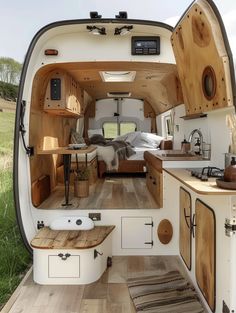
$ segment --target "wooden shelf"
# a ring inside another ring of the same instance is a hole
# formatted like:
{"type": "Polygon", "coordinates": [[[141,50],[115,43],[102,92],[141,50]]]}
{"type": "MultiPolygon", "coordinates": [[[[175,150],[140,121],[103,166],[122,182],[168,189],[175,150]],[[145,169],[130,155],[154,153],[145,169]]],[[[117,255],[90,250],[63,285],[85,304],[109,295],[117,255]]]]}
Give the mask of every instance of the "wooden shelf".
{"type": "Polygon", "coordinates": [[[71,231],[67,230],[52,230],[48,227],[42,228],[36,235],[31,242],[31,246],[34,248],[43,249],[88,249],[100,245],[113,230],[116,227],[113,225],[109,226],[96,226],[90,230],[71,231]]]}
{"type": "Polygon", "coordinates": [[[193,114],[180,117],[181,118],[185,120],[189,120],[194,119],[203,118],[207,117],[207,114],[203,113],[196,113],[198,114],[193,114]]]}
{"type": "Polygon", "coordinates": [[[44,155],[51,154],[87,154],[92,152],[97,149],[95,148],[97,147],[90,145],[92,146],[89,146],[85,149],[77,149],[79,150],[70,149],[67,147],[60,147],[49,149],[44,150],[38,149],[37,150],[37,154],[41,155],[46,154],[44,155]]]}

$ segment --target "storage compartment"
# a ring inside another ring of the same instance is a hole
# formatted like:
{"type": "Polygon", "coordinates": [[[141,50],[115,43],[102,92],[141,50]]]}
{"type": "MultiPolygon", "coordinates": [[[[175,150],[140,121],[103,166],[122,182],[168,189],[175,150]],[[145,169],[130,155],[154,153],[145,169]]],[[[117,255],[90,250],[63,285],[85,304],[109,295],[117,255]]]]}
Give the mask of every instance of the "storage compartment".
{"type": "Polygon", "coordinates": [[[121,234],[121,238],[122,242],[121,245],[122,249],[151,249],[153,245],[152,225],[153,225],[152,217],[122,217],[121,220],[121,227],[122,229],[121,234]]]}
{"type": "Polygon", "coordinates": [[[202,200],[197,199],[195,204],[196,220],[196,244],[195,248],[196,260],[195,266],[196,274],[196,279],[199,287],[209,306],[213,312],[215,311],[216,291],[216,227],[215,214],[213,210],[207,205],[201,201],[202,200]]]}
{"type": "Polygon", "coordinates": [[[47,227],[41,229],[31,242],[31,245],[33,249],[33,259],[34,264],[33,273],[34,281],[39,284],[52,284],[56,285],[63,284],[67,285],[88,284],[93,282],[99,279],[107,267],[107,258],[112,256],[112,232],[115,226],[97,226],[90,230],[52,230],[47,227]]]}
{"type": "Polygon", "coordinates": [[[80,276],[80,256],[78,255],[70,255],[70,254],[66,252],[62,252],[56,255],[49,255],[48,258],[48,277],[51,278],[79,278],[80,276]]]}
{"type": "Polygon", "coordinates": [[[32,204],[36,207],[38,207],[43,201],[49,197],[51,191],[50,184],[50,176],[48,175],[43,175],[38,179],[33,182],[31,188],[32,204]]]}
{"type": "Polygon", "coordinates": [[[147,187],[150,192],[154,198],[160,209],[163,205],[163,177],[162,173],[157,170],[151,165],[148,162],[147,164],[147,168],[146,181],[147,187]]]}
{"type": "Polygon", "coordinates": [[[75,117],[84,114],[84,91],[80,87],[77,81],[74,80],[74,78],[62,70],[56,70],[50,74],[48,84],[46,89],[46,93],[44,103],[44,111],[45,111],[51,114],[60,115],[73,116],[75,117]]]}
{"type": "Polygon", "coordinates": [[[192,210],[191,197],[190,193],[181,187],[180,190],[180,237],[179,242],[180,254],[188,269],[191,270],[191,259],[192,255],[191,250],[192,246],[191,229],[191,222],[192,210]]]}

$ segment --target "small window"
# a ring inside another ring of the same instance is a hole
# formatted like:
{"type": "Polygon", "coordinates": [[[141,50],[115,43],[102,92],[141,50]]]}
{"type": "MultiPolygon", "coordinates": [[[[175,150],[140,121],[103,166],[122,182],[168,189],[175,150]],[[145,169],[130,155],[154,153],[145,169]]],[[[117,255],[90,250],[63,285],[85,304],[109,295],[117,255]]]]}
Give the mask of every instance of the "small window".
{"type": "Polygon", "coordinates": [[[137,129],[137,127],[135,123],[133,122],[121,122],[120,125],[120,135],[123,135],[127,133],[136,131],[137,129]]]}
{"type": "Polygon", "coordinates": [[[106,122],[103,124],[104,136],[105,138],[110,139],[116,138],[118,135],[118,124],[115,122],[106,122]]]}
{"type": "Polygon", "coordinates": [[[172,138],[173,134],[173,120],[171,114],[169,114],[164,116],[163,117],[163,130],[162,135],[166,138],[172,138]]]}

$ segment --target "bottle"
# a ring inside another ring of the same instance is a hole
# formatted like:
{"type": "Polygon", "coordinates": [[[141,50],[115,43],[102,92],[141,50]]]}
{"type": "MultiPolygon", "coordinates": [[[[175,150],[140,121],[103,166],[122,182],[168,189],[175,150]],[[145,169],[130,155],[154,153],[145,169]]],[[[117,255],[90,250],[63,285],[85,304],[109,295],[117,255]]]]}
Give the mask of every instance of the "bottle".
{"type": "Polygon", "coordinates": [[[200,152],[201,143],[199,138],[198,137],[197,141],[194,146],[194,151],[196,155],[200,155],[201,150],[200,152]]]}
{"type": "Polygon", "coordinates": [[[232,157],[231,161],[231,165],[229,165],[229,166],[225,168],[224,175],[224,181],[229,182],[235,182],[236,180],[236,158],[234,157],[232,157]]]}

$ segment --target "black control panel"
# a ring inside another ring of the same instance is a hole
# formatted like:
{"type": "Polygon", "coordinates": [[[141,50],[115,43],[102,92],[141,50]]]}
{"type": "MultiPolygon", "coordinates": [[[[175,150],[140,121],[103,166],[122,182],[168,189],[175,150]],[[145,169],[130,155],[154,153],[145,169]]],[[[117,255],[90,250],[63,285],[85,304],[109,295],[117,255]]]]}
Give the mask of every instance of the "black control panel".
{"type": "Polygon", "coordinates": [[[61,79],[59,78],[52,78],[50,82],[50,86],[51,92],[50,97],[51,95],[51,100],[61,100],[61,79]]]}
{"type": "Polygon", "coordinates": [[[160,53],[160,37],[158,36],[147,36],[149,37],[143,36],[133,36],[132,39],[132,55],[159,55],[160,53]]]}

